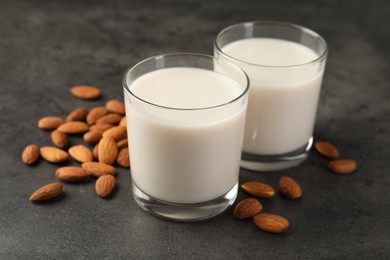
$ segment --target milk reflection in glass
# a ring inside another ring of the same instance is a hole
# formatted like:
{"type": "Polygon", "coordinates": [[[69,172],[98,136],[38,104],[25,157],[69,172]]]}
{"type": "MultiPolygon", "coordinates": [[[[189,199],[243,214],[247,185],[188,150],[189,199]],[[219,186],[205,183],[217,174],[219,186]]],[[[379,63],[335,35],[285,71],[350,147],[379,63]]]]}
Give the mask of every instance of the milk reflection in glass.
{"type": "Polygon", "coordinates": [[[289,41],[269,38],[247,38],[230,43],[223,47],[222,51],[231,57],[246,62],[237,64],[248,74],[251,83],[243,147],[243,152],[266,155],[274,155],[287,153],[303,147],[312,136],[323,71],[318,69],[318,64],[307,66],[303,69],[297,70],[288,66],[304,64],[317,59],[318,55],[311,49],[303,45],[289,41]],[[255,67],[251,65],[263,65],[269,68],[263,68],[255,67]],[[274,70],[273,66],[279,68],[274,70]]]}
{"type": "Polygon", "coordinates": [[[228,77],[215,72],[197,68],[190,68],[179,67],[159,69],[141,76],[131,83],[130,90],[137,97],[155,105],[139,102],[133,102],[130,106],[131,98],[125,94],[126,110],[129,133],[129,143],[131,159],[131,172],[133,181],[137,187],[150,196],[167,202],[188,204],[209,201],[219,197],[231,190],[238,180],[238,176],[245,114],[245,107],[241,103],[236,106],[225,109],[212,109],[207,113],[201,113],[196,109],[218,106],[231,101],[240,96],[243,91],[237,83],[228,77]]]}

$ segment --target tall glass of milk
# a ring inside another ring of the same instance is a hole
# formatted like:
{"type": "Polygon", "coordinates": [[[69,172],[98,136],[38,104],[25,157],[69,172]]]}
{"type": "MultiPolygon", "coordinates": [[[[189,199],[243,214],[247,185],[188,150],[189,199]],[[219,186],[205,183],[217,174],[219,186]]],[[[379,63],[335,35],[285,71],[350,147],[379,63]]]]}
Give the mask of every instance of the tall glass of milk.
{"type": "Polygon", "coordinates": [[[327,55],[327,45],[323,38],[312,30],[293,24],[277,22],[260,22],[238,23],[224,29],[218,34],[214,46],[215,56],[233,62],[242,68],[248,75],[250,79],[250,87],[243,146],[241,166],[250,170],[267,171],[281,170],[295,166],[305,160],[311,147],[317,107],[327,55]]]}
{"type": "Polygon", "coordinates": [[[243,70],[228,61],[201,54],[180,53],[182,54],[166,54],[152,57],[142,61],[127,71],[123,81],[129,143],[133,195],[137,203],[145,210],[160,217],[180,221],[193,221],[209,218],[222,212],[233,203],[237,195],[241,153],[249,85],[248,77],[243,70]]]}

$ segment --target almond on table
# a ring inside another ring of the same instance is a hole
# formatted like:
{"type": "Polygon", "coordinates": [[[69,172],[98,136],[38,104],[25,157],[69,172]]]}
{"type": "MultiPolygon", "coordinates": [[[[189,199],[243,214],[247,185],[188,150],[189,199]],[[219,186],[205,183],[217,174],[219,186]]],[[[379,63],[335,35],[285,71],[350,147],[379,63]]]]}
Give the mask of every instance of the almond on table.
{"type": "Polygon", "coordinates": [[[64,123],[57,128],[58,131],[68,134],[80,134],[84,133],[89,130],[87,129],[89,128],[87,124],[85,122],[79,121],[70,121],[64,123]]]}
{"type": "Polygon", "coordinates": [[[94,124],[98,121],[97,120],[104,116],[108,113],[108,111],[105,107],[101,106],[99,106],[91,109],[87,115],[86,120],[86,122],[90,125],[94,124]]]}
{"type": "Polygon", "coordinates": [[[300,187],[296,181],[292,178],[288,176],[283,176],[279,181],[279,187],[281,194],[290,199],[297,199],[301,197],[302,195],[302,191],[300,187]]]}
{"type": "Polygon", "coordinates": [[[110,99],[112,100],[107,101],[105,106],[109,112],[117,113],[123,115],[125,114],[125,106],[123,102],[115,99],[110,99]]]}
{"type": "Polygon", "coordinates": [[[55,130],[51,132],[51,139],[53,143],[53,144],[62,149],[66,148],[69,144],[69,142],[67,134],[64,133],[57,130],[55,130]]]}
{"type": "Polygon", "coordinates": [[[264,231],[272,233],[281,233],[285,231],[289,226],[289,221],[285,218],[281,216],[273,214],[272,214],[261,213],[254,216],[253,219],[255,223],[258,227],[264,231]]]}
{"type": "Polygon", "coordinates": [[[22,160],[25,164],[30,165],[37,161],[40,155],[40,147],[34,144],[30,144],[25,147],[22,153],[22,160]]]}
{"type": "Polygon", "coordinates": [[[340,159],[338,160],[334,160],[329,163],[328,166],[333,172],[340,174],[349,174],[353,173],[356,169],[357,168],[357,164],[354,160],[348,159],[340,159]]]}
{"type": "Polygon", "coordinates": [[[77,182],[82,181],[89,177],[89,176],[88,172],[84,169],[80,167],[72,166],[65,166],[67,167],[62,167],[57,169],[55,173],[56,177],[61,180],[67,182],[77,182]]]}
{"type": "Polygon", "coordinates": [[[100,97],[100,89],[94,86],[84,85],[76,85],[70,89],[71,94],[76,97],[82,99],[90,100],[93,99],[100,97]]]}
{"type": "Polygon", "coordinates": [[[241,201],[235,206],[234,211],[233,213],[235,218],[240,219],[244,219],[249,218],[259,213],[262,209],[262,204],[256,199],[252,198],[248,198],[241,201]]]}
{"type": "Polygon", "coordinates": [[[92,162],[86,162],[82,163],[81,167],[86,170],[89,174],[95,176],[95,177],[99,177],[102,175],[115,175],[116,169],[111,165],[103,163],[90,161],[92,162]]]}
{"type": "Polygon", "coordinates": [[[93,155],[90,149],[87,147],[83,145],[76,145],[69,148],[68,152],[72,158],[81,163],[89,161],[93,161],[93,155]]]}
{"type": "Polygon", "coordinates": [[[118,152],[117,146],[115,140],[111,137],[107,136],[105,137],[103,136],[99,143],[98,150],[98,158],[99,162],[100,162],[108,164],[113,164],[116,160],[118,152]]]}
{"type": "Polygon", "coordinates": [[[43,158],[47,161],[53,163],[58,163],[66,161],[68,158],[68,153],[58,148],[50,146],[45,146],[40,148],[40,153],[43,158]]]}
{"type": "Polygon", "coordinates": [[[126,147],[121,149],[120,149],[118,153],[116,161],[118,165],[119,165],[126,168],[130,167],[129,149],[126,147]]]}
{"type": "Polygon", "coordinates": [[[48,130],[52,130],[55,129],[65,122],[65,120],[59,117],[53,116],[48,116],[41,118],[38,122],[38,127],[42,129],[48,130]]]}
{"type": "Polygon", "coordinates": [[[330,158],[335,159],[339,158],[340,154],[338,150],[334,145],[329,142],[325,141],[317,141],[315,144],[315,149],[316,147],[317,152],[326,157],[330,158]]]}
{"type": "Polygon", "coordinates": [[[242,187],[245,191],[254,196],[256,196],[260,198],[269,198],[274,196],[275,195],[275,191],[274,188],[269,185],[256,181],[250,181],[252,182],[248,182],[241,184],[241,189],[242,187]]]}
{"type": "Polygon", "coordinates": [[[85,121],[87,115],[89,111],[87,108],[83,107],[79,108],[78,108],[69,113],[67,117],[66,116],[66,121],[85,121]]]}
{"type": "Polygon", "coordinates": [[[30,195],[29,200],[33,202],[37,202],[47,200],[53,198],[57,196],[62,192],[63,188],[62,184],[57,182],[53,183],[52,183],[45,185],[38,189],[30,195]]]}
{"type": "Polygon", "coordinates": [[[115,177],[112,175],[101,175],[96,182],[95,187],[96,192],[99,196],[104,197],[106,197],[111,194],[112,191],[115,186],[115,177]]]}

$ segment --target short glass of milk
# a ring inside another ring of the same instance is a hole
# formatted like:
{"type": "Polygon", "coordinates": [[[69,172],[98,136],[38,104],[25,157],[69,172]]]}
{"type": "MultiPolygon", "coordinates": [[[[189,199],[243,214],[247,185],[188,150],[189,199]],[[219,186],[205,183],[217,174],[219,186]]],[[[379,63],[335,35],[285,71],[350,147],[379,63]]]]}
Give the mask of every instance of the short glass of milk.
{"type": "Polygon", "coordinates": [[[245,72],[237,66],[228,61],[201,54],[178,53],[158,55],[142,61],[127,71],[123,81],[129,143],[133,195],[136,201],[144,210],[163,218],[179,221],[195,221],[212,217],[222,212],[234,202],[237,194],[242,145],[249,86],[249,81],[245,72]]]}
{"type": "Polygon", "coordinates": [[[214,56],[233,62],[242,68],[248,75],[250,79],[250,87],[243,146],[241,166],[247,169],[261,171],[276,171],[296,166],[306,159],[313,142],[313,132],[318,102],[327,55],[327,45],[324,39],[317,33],[301,26],[288,23],[259,21],[236,24],[223,29],[218,35],[214,44],[214,56]]]}

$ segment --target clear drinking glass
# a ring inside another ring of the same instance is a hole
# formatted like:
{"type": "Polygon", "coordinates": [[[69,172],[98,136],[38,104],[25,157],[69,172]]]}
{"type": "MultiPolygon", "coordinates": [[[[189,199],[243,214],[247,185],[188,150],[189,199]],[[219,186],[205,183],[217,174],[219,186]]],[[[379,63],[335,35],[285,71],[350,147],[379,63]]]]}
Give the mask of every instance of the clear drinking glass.
{"type": "Polygon", "coordinates": [[[312,145],[312,138],[315,121],[317,106],[327,55],[327,45],[324,39],[315,32],[304,27],[288,23],[276,22],[257,21],[237,24],[225,28],[218,34],[214,46],[215,56],[232,62],[243,68],[250,78],[250,87],[245,129],[241,166],[248,169],[262,171],[269,171],[280,170],[295,166],[305,160],[312,145]]]}
{"type": "Polygon", "coordinates": [[[133,195],[136,201],[144,210],[163,218],[179,221],[190,221],[206,219],[221,213],[234,202],[237,194],[242,142],[249,84],[247,75],[237,66],[227,61],[200,54],[179,53],[155,56],[142,61],[126,72],[123,82],[129,142],[133,195]]]}

